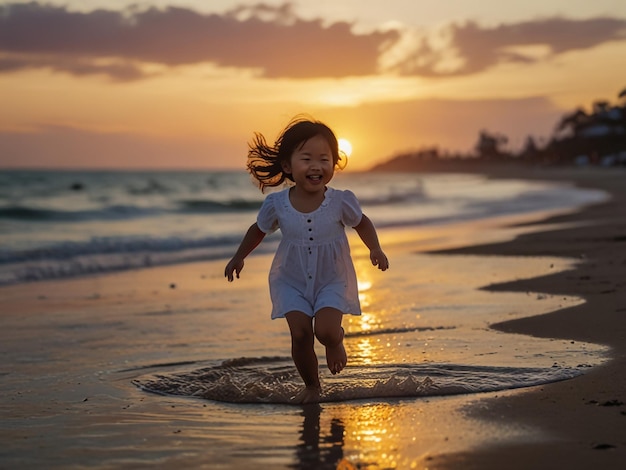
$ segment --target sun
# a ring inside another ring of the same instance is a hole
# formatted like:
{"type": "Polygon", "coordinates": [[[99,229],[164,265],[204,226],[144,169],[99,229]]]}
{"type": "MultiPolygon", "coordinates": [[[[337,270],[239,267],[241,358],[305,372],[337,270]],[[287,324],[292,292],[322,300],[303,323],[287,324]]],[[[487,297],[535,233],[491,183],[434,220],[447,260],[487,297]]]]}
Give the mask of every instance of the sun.
{"type": "Polygon", "coordinates": [[[352,151],[352,145],[348,140],[344,138],[340,138],[339,140],[338,138],[338,143],[339,151],[344,154],[348,157],[351,155],[352,151]]]}

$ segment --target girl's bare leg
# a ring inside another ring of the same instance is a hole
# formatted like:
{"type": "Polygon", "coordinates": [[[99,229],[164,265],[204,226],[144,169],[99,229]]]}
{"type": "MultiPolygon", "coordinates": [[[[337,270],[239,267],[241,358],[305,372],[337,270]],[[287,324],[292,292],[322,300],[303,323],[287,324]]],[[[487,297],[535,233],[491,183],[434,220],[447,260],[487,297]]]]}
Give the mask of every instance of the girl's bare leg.
{"type": "Polygon", "coordinates": [[[292,358],[297,369],[305,384],[305,388],[293,398],[293,402],[304,404],[319,402],[321,390],[319,378],[318,366],[318,362],[314,347],[314,342],[313,319],[302,312],[294,311],[286,314],[286,318],[290,329],[292,341],[292,358]]]}
{"type": "Polygon", "coordinates": [[[336,374],[340,372],[344,369],[347,363],[347,354],[343,343],[344,335],[344,331],[341,325],[343,313],[336,309],[327,307],[319,310],[315,316],[315,325],[314,329],[315,335],[318,339],[326,348],[326,355],[328,368],[332,374],[336,374]]]}

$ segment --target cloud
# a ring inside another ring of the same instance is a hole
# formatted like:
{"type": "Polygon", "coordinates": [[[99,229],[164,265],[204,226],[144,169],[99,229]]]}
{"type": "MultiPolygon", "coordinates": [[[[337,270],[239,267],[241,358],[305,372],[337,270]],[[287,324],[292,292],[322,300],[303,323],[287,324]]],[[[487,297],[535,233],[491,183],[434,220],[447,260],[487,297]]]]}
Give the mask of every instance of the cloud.
{"type": "Polygon", "coordinates": [[[386,54],[387,69],[406,75],[436,76],[457,75],[465,75],[480,72],[501,63],[531,63],[549,59],[567,52],[591,48],[607,42],[626,40],[626,20],[614,18],[597,18],[578,20],[559,18],[551,18],[508,24],[503,24],[496,27],[483,27],[474,22],[448,25],[433,33],[424,34],[406,33],[411,39],[397,42],[386,54]]]}
{"type": "Polygon", "coordinates": [[[171,7],[164,9],[151,8],[142,10],[136,8],[124,11],[96,10],[87,13],[70,11],[64,7],[34,3],[10,4],[0,8],[0,72],[29,68],[44,67],[73,74],[101,73],[117,80],[131,80],[145,76],[141,65],[156,64],[168,67],[209,62],[219,66],[254,69],[262,76],[271,77],[306,78],[354,76],[376,73],[378,54],[388,43],[397,39],[398,33],[394,31],[354,34],[350,23],[338,22],[326,25],[320,20],[302,20],[295,15],[290,4],[274,7],[261,4],[250,7],[241,7],[221,15],[213,14],[204,15],[189,9],[171,7]]]}
{"type": "Polygon", "coordinates": [[[67,7],[33,3],[0,5],[0,73],[35,68],[46,68],[79,76],[101,74],[119,82],[145,78],[171,67],[208,63],[221,67],[245,69],[266,78],[335,78],[386,73],[409,76],[440,77],[475,74],[502,63],[532,63],[551,59],[570,51],[587,49],[607,42],[626,40],[626,20],[614,18],[571,19],[559,18],[540,19],[489,27],[473,22],[448,24],[434,31],[399,29],[356,34],[348,22],[325,23],[322,19],[304,20],[297,15],[289,2],[278,6],[262,4],[242,6],[221,14],[203,14],[190,9],[173,7],[163,9],[135,7],[122,11],[100,9],[87,12],[70,11],[67,7]]]}

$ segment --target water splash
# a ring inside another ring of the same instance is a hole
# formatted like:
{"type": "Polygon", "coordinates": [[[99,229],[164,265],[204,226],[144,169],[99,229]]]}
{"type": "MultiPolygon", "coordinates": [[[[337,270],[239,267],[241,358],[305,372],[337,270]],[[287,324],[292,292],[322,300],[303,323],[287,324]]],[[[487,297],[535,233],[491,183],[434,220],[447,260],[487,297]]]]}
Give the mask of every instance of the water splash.
{"type": "MultiPolygon", "coordinates": [[[[527,387],[573,378],[583,373],[584,366],[572,368],[562,367],[539,368],[494,367],[448,364],[391,364],[383,365],[348,367],[339,376],[329,376],[322,370],[322,390],[321,402],[336,402],[369,399],[410,398],[477,393],[527,387]]],[[[216,366],[174,373],[146,376],[134,381],[135,385],[145,391],[159,394],[192,397],[231,403],[279,403],[288,404],[302,387],[302,382],[290,358],[282,357],[233,358],[216,366]]]]}

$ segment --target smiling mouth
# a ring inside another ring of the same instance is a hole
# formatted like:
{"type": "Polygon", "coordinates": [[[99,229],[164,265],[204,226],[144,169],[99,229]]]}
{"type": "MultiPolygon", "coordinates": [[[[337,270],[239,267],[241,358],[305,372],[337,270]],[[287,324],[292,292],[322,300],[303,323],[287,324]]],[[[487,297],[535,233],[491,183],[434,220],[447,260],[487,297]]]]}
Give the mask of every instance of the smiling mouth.
{"type": "Polygon", "coordinates": [[[320,181],[322,178],[322,176],[320,175],[310,175],[306,177],[314,181],[320,181]]]}

